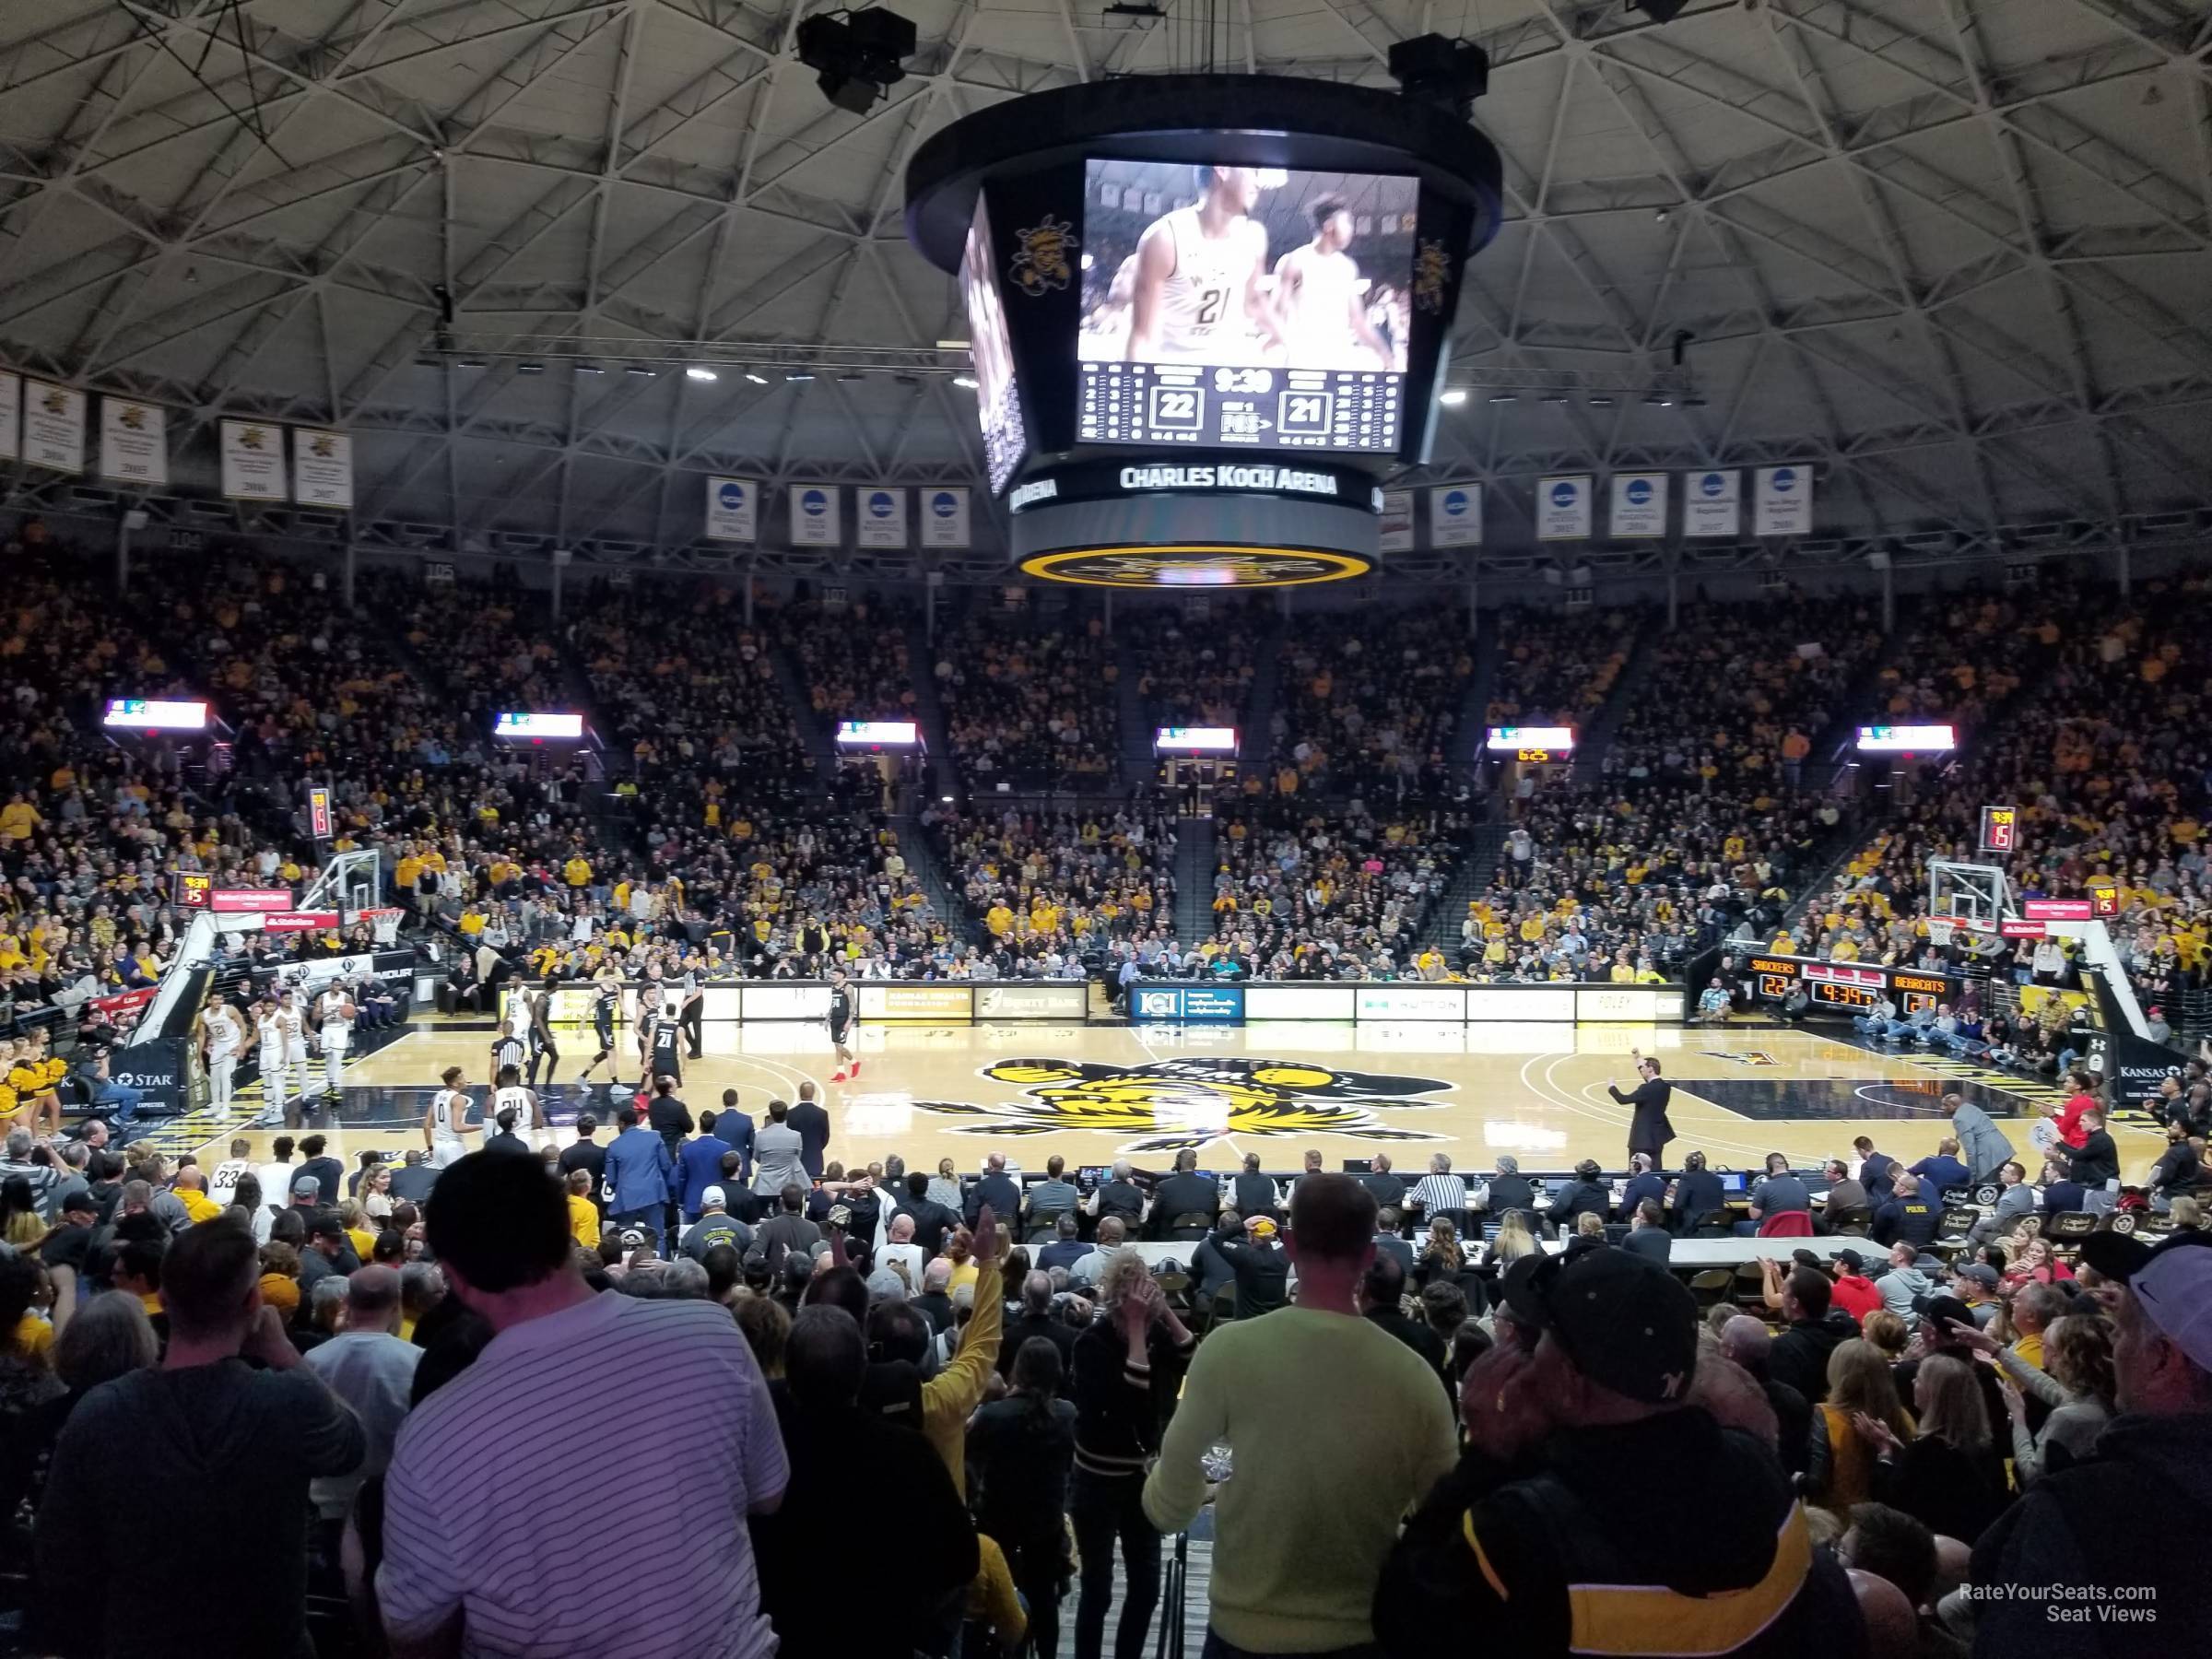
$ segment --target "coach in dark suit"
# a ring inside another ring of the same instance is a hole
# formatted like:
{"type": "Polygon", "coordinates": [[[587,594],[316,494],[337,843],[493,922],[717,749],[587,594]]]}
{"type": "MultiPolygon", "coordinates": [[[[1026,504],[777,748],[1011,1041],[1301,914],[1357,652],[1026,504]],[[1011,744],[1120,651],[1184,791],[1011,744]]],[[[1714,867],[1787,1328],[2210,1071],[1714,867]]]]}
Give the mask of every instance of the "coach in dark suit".
{"type": "Polygon", "coordinates": [[[826,1111],[815,1098],[815,1087],[810,1078],[800,1082],[798,1100],[789,1110],[788,1124],[801,1137],[801,1163],[808,1176],[818,1180],[823,1174],[825,1151],[830,1138],[830,1121],[826,1111]]]}
{"type": "Polygon", "coordinates": [[[991,1153],[986,1159],[983,1173],[970,1190],[964,1201],[964,1219],[971,1229],[978,1225],[982,1208],[988,1205],[996,1216],[1012,1217],[1018,1214],[1020,1187],[1006,1171],[1006,1157],[1000,1153],[991,1153]]]}
{"type": "Polygon", "coordinates": [[[1615,1084],[1607,1087],[1614,1101],[1632,1106],[1634,1112],[1629,1136],[1630,1154],[1648,1154],[1656,1167],[1662,1160],[1664,1146],[1676,1136],[1665,1112],[1671,1094],[1671,1086],[1660,1077],[1660,1061],[1632,1050],[1637,1061],[1637,1072],[1641,1080],[1634,1090],[1624,1095],[1615,1084]]]}

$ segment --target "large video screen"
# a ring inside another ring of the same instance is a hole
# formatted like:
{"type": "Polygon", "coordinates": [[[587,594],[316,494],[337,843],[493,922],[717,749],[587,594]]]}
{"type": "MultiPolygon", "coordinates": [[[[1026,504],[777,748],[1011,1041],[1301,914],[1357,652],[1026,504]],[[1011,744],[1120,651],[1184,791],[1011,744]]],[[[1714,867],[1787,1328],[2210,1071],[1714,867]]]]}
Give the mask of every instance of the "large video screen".
{"type": "Polygon", "coordinates": [[[985,202],[980,194],[968,234],[961,269],[961,288],[969,323],[979,415],[990,488],[994,494],[1003,491],[1022,459],[1027,443],[1021,404],[1015,379],[1013,355],[1002,300],[993,278],[992,241],[985,202]]]}
{"type": "Polygon", "coordinates": [[[1282,169],[1092,159],[1086,166],[1078,440],[1085,442],[1389,451],[1398,447],[1410,331],[1409,295],[1419,186],[1413,177],[1296,171],[1282,169]]]}

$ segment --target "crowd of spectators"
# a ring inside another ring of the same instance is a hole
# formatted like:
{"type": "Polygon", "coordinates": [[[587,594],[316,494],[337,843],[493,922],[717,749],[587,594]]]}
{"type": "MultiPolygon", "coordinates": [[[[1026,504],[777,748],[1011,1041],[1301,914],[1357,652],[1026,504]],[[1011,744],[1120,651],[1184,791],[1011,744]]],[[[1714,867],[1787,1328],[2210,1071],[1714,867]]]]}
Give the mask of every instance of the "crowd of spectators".
{"type": "Polygon", "coordinates": [[[1139,692],[1149,726],[1243,726],[1252,687],[1275,622],[1265,595],[1256,595],[1241,603],[1208,600],[1200,615],[1158,606],[1132,606],[1116,615],[1116,630],[1131,640],[1139,692]]]}
{"type": "Polygon", "coordinates": [[[1620,608],[1601,613],[1565,614],[1511,606],[1499,613],[1496,623],[1499,653],[1485,723],[1492,725],[1585,724],[1609,696],[1634,648],[1639,622],[1637,613],[1620,608]]]}
{"type": "Polygon", "coordinates": [[[1659,636],[1650,668],[1603,763],[1607,778],[1633,787],[1649,782],[1755,792],[1796,785],[1813,744],[1849,707],[1853,688],[1877,664],[1883,635],[1877,605],[1862,595],[1794,596],[1777,600],[1685,607],[1678,623],[1659,636]]]}
{"type": "Polygon", "coordinates": [[[1277,698],[1266,735],[1267,774],[1254,773],[1254,782],[1282,795],[1365,796],[1373,804],[1412,796],[1442,799],[1464,782],[1466,767],[1453,762],[1460,716],[1474,667],[1474,646],[1464,614],[1447,606],[1412,609],[1366,606],[1299,615],[1288,625],[1281,643],[1277,698]]]}
{"type": "Polygon", "coordinates": [[[874,596],[838,606],[818,604],[790,606],[779,614],[776,623],[814,713],[827,730],[846,720],[918,720],[910,641],[915,621],[912,606],[874,596]]]}
{"type": "Polygon", "coordinates": [[[1101,617],[1073,608],[1051,615],[979,606],[938,638],[934,673],[956,769],[971,791],[987,792],[1002,782],[1024,789],[1066,787],[1102,790],[1113,781],[1118,714],[1115,693],[1118,666],[1101,617]]]}
{"type": "Polygon", "coordinates": [[[1427,922],[1465,852],[1470,825],[1464,812],[1436,805],[1387,806],[1379,817],[1359,800],[1326,811],[1289,797],[1252,806],[1229,806],[1218,829],[1211,949],[1228,953],[1244,973],[1270,978],[1442,977],[1441,954],[1418,960],[1427,922]]]}
{"type": "MultiPolygon", "coordinates": [[[[395,1652],[848,1653],[854,1638],[820,1603],[819,1552],[855,1502],[912,1521],[916,1536],[872,1564],[868,1628],[900,1654],[1058,1653],[1065,1624],[1081,1659],[1148,1653],[1165,1600],[1164,1541],[1212,1504],[1205,1614],[1216,1653],[1429,1654],[1440,1628],[1492,1630],[1529,1653],[1568,1653],[1606,1594],[1667,1620],[1669,1650],[1874,1659],[2022,1652],[2077,1584],[2147,1585],[2157,1652],[2196,1652],[2212,1635],[2194,1582],[2212,1522],[2212,1246],[2192,1201],[2177,1197],[2156,1247],[2104,1226],[2058,1253],[2047,1233],[2086,1189],[2063,1158],[1967,1238],[1938,1237],[1940,1200],[1996,1168],[2010,1194],[2024,1183],[2003,1125],[1955,1096],[1932,1151],[1910,1165],[1865,1140],[1810,1183],[1777,1155],[1749,1199],[1752,1226],[1822,1248],[1767,1258],[1749,1290],[1698,1297],[1669,1266],[1673,1239],[1727,1226],[1721,1182],[1694,1153],[1676,1175],[1639,1167],[1617,1200],[1591,1163],[1544,1194],[1508,1156],[1471,1178],[1440,1154],[1412,1184],[1380,1156],[1364,1174],[1214,1175],[1113,1167],[1087,1195],[1055,1156],[1025,1188],[994,1153],[972,1175],[842,1163],[779,1100],[759,1126],[730,1098],[671,1135],[624,1106],[611,1140],[474,1152],[450,1167],[343,1168],[315,1136],[208,1170],[137,1147],[7,1147],[0,1209],[0,1547],[36,1650],[68,1656],[204,1653],[196,1623],[82,1589],[87,1561],[117,1559],[220,1602],[228,1653],[281,1655],[347,1639],[395,1652]],[[618,1472],[636,1557],[618,1597],[591,1577],[513,1568],[575,1546],[576,1402],[626,1399],[644,1378],[656,1408],[587,1411],[593,1466],[618,1472]],[[117,1492],[187,1508],[218,1466],[254,1547],[210,1553],[190,1529],[148,1527],[117,1492]],[[1658,1529],[1618,1498],[1622,1468],[1699,1493],[1697,1526],[1658,1529]]],[[[2109,1140],[2092,1103],[2054,1118],[2077,1167],[2109,1140]]]]}
{"type": "Polygon", "coordinates": [[[921,816],[982,937],[978,964],[1010,977],[1083,977],[1087,966],[1100,965],[1111,942],[1164,935],[1175,923],[1175,821],[1159,810],[1132,806],[1108,813],[982,808],[967,813],[934,805],[921,816]]]}

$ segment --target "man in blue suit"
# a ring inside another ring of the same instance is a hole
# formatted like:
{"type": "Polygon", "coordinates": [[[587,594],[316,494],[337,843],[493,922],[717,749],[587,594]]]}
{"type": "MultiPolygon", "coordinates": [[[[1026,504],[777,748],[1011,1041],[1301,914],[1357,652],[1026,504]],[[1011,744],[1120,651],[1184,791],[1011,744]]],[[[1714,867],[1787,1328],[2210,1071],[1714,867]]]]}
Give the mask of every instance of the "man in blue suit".
{"type": "Polygon", "coordinates": [[[749,1183],[754,1169],[754,1124],[752,1119],[738,1108],[739,1095],[735,1088],[727,1088],[723,1092],[721,1112],[716,1115],[714,1134],[739,1152],[743,1160],[740,1172],[740,1182],[749,1183]]]}
{"type": "Polygon", "coordinates": [[[619,1131],[608,1147],[603,1178],[610,1218],[618,1225],[660,1225],[672,1195],[677,1165],[663,1136],[641,1124],[641,1115],[633,1103],[625,1102],[617,1113],[619,1131]]]}

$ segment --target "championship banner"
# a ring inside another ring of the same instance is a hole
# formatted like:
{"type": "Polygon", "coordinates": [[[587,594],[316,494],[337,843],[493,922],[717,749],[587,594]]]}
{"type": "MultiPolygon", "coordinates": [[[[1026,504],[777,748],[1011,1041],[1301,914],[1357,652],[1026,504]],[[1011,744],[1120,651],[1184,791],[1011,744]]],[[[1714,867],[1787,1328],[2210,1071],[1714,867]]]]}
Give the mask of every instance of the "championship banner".
{"type": "Polygon", "coordinates": [[[920,539],[922,547],[964,549],[971,546],[970,491],[964,487],[939,486],[924,491],[920,539]]]}
{"type": "Polygon", "coordinates": [[[907,544],[907,491],[902,488],[872,487],[856,490],[856,545],[875,548],[904,548],[907,544]]]}
{"type": "Polygon", "coordinates": [[[1687,537],[1736,537],[1740,533],[1740,473],[1733,469],[1707,471],[1687,475],[1682,534],[1687,537]]]}
{"type": "Polygon", "coordinates": [[[1592,535],[1591,477],[1587,475],[1545,477],[1539,480],[1536,495],[1536,536],[1542,541],[1588,538],[1592,535]]]}
{"type": "Polygon", "coordinates": [[[156,405],[103,395],[100,406],[100,477],[110,481],[157,486],[167,485],[166,410],[156,405]]]}
{"type": "Polygon", "coordinates": [[[1432,547],[1479,546],[1482,541],[1482,493],[1480,485],[1467,484],[1435,488],[1429,491],[1432,547]]]}
{"type": "Polygon", "coordinates": [[[1810,469],[1801,466],[1779,465],[1757,469],[1755,487],[1755,534],[1760,536],[1802,535],[1810,534],[1813,484],[1810,469]]]}
{"type": "Polygon", "coordinates": [[[321,429],[294,428],[291,434],[293,499],[296,504],[349,511],[353,505],[353,475],[350,438],[347,434],[321,429]]]}
{"type": "Polygon", "coordinates": [[[86,400],[82,393],[46,382],[28,379],[23,383],[21,430],[21,459],[29,465],[73,475],[83,471],[86,400]]]}
{"type": "Polygon", "coordinates": [[[798,484],[788,487],[791,540],[794,547],[840,547],[842,535],[839,520],[839,491],[834,486],[798,484]]]}
{"type": "Polygon", "coordinates": [[[1415,548],[1413,492],[1405,488],[1382,491],[1382,505],[1379,524],[1378,550],[1382,552],[1410,552],[1415,548]]]}
{"type": "Polygon", "coordinates": [[[12,371],[0,371],[0,460],[13,460],[18,457],[20,446],[21,379],[12,371]]]}
{"type": "Polygon", "coordinates": [[[288,499],[285,459],[282,445],[282,429],[272,423],[225,419],[220,422],[221,491],[227,498],[283,502],[288,499]]]}
{"type": "Polygon", "coordinates": [[[759,486],[756,481],[735,477],[711,477],[706,479],[706,512],[704,535],[710,539],[752,544],[757,540],[759,486]]]}
{"type": "Polygon", "coordinates": [[[1666,533],[1668,478],[1665,473],[1616,474],[1611,481],[1609,535],[1615,538],[1662,538],[1666,533]]]}

